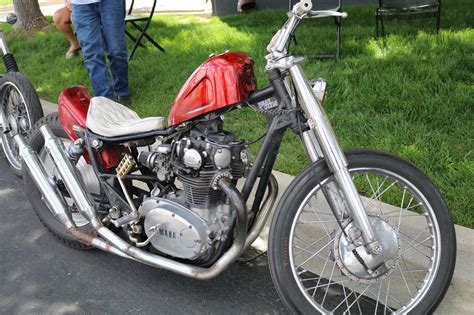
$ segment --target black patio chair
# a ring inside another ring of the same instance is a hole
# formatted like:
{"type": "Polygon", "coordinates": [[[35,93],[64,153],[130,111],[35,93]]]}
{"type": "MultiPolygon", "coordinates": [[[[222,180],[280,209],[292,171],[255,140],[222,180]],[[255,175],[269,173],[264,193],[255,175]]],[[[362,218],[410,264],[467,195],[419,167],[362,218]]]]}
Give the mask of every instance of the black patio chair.
{"type": "Polygon", "coordinates": [[[148,15],[136,15],[137,12],[134,11],[134,0],[131,0],[131,4],[129,8],[125,17],[125,23],[126,25],[130,24],[134,29],[138,30],[139,34],[136,38],[131,32],[126,29],[126,34],[134,43],[133,47],[129,56],[129,60],[132,59],[138,47],[138,46],[145,47],[141,42],[144,37],[148,39],[155,47],[165,53],[165,49],[154,40],[147,32],[153,17],[156,5],[156,0],[154,0],[152,6],[148,15]]]}
{"type": "Polygon", "coordinates": [[[396,16],[411,18],[436,17],[436,32],[439,33],[440,25],[441,4],[441,0],[379,0],[379,7],[375,10],[376,28],[376,34],[375,38],[379,39],[379,24],[380,22],[382,36],[385,36],[384,21],[384,17],[398,17],[396,16]]]}
{"type": "MultiPolygon", "coordinates": [[[[336,28],[336,53],[319,53],[310,55],[310,57],[321,59],[335,59],[339,61],[340,57],[341,35],[342,17],[334,17],[336,28]]],[[[334,10],[342,13],[341,4],[341,0],[313,0],[313,6],[312,10],[334,10]]],[[[291,10],[294,4],[300,1],[298,0],[289,0],[289,10],[291,10]]],[[[296,45],[297,43],[296,38],[293,33],[293,39],[296,45]]],[[[318,16],[314,18],[319,18],[318,16]]]]}

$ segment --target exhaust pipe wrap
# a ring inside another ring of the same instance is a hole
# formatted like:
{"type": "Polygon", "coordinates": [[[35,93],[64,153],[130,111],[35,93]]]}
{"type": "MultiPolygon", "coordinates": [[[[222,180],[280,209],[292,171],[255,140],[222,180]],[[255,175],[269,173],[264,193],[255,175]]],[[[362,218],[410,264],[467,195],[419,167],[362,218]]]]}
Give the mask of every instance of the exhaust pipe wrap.
{"type": "Polygon", "coordinates": [[[182,263],[150,253],[130,244],[103,225],[97,215],[92,197],[87,191],[80,177],[67,157],[62,143],[56,138],[47,125],[43,125],[40,130],[45,140],[45,145],[51,155],[65,185],[80,212],[91,224],[98,236],[89,233],[77,228],[71,218],[64,200],[59,194],[52,183],[48,180],[48,176],[37,154],[26,143],[22,135],[18,135],[14,138],[20,149],[20,154],[32,177],[52,211],[59,221],[65,225],[72,236],[80,242],[117,255],[122,257],[132,259],[156,267],[166,269],[179,274],[197,279],[211,279],[218,275],[241,255],[243,250],[247,248],[258,236],[266,220],[276,198],[278,188],[275,178],[271,176],[269,186],[269,192],[254,226],[247,238],[247,207],[240,193],[227,177],[221,178],[218,182],[218,187],[226,194],[237,213],[236,231],[233,244],[211,267],[206,268],[194,266],[182,263]]]}

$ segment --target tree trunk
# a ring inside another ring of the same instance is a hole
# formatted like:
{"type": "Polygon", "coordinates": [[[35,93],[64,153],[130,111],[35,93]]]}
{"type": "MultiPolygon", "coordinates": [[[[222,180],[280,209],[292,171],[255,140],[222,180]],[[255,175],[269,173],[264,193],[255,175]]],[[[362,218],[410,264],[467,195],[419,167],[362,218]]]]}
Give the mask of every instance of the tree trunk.
{"type": "Polygon", "coordinates": [[[48,21],[46,20],[41,11],[39,5],[38,0],[13,0],[14,8],[16,13],[18,17],[18,21],[15,25],[15,28],[26,30],[37,30],[49,25],[48,21]]]}

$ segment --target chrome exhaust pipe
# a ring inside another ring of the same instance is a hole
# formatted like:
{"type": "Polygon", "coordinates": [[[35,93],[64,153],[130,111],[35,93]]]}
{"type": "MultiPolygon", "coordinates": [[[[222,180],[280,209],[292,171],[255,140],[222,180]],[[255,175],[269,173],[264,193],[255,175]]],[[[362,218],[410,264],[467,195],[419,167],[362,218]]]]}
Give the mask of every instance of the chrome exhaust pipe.
{"type": "Polygon", "coordinates": [[[94,202],[91,196],[87,191],[83,182],[79,177],[76,170],[67,157],[65,149],[61,141],[55,137],[48,125],[44,125],[39,128],[45,140],[45,146],[52,158],[65,185],[75,204],[83,216],[90,222],[94,229],[101,228],[102,224],[98,218],[94,206],[94,202]]]}
{"type": "Polygon", "coordinates": [[[98,229],[97,233],[120,250],[139,261],[152,266],[162,268],[186,276],[201,280],[206,280],[214,278],[227,268],[233,262],[239,257],[242,252],[246,242],[247,212],[247,208],[240,193],[234,185],[226,177],[219,180],[218,185],[230,199],[232,204],[236,208],[237,214],[237,229],[233,244],[229,250],[210,267],[206,268],[193,266],[185,264],[150,253],[131,245],[122,239],[105,227],[98,229]]]}
{"type": "Polygon", "coordinates": [[[40,160],[36,152],[29,146],[27,144],[24,138],[21,134],[17,134],[14,138],[19,148],[19,154],[37,187],[41,193],[47,205],[54,215],[61,223],[65,225],[69,232],[74,238],[83,243],[103,250],[110,251],[117,255],[128,258],[131,258],[118,250],[113,248],[107,243],[91,234],[78,229],[74,223],[68,211],[65,203],[56,190],[53,184],[49,180],[43,164],[40,160]]]}
{"type": "Polygon", "coordinates": [[[36,184],[56,217],[65,225],[72,236],[79,241],[107,252],[138,261],[152,266],[169,270],[182,275],[198,279],[211,279],[218,275],[234,261],[239,257],[246,243],[247,237],[247,208],[239,191],[227,178],[220,179],[218,185],[226,194],[237,212],[237,229],[233,245],[218,261],[208,268],[197,267],[185,264],[144,251],[126,242],[102,224],[97,215],[92,198],[85,188],[83,183],[65,153],[62,143],[56,138],[47,125],[43,125],[40,130],[45,140],[45,146],[51,155],[64,183],[80,212],[91,224],[101,238],[83,231],[77,228],[69,215],[65,203],[48,179],[44,167],[37,154],[26,143],[22,135],[17,135],[15,139],[19,146],[21,155],[36,184]]]}
{"type": "Polygon", "coordinates": [[[69,216],[64,203],[55,189],[53,185],[49,180],[47,176],[44,167],[37,154],[30,146],[28,146],[24,138],[20,133],[13,137],[19,147],[19,154],[31,175],[32,178],[45,200],[47,204],[57,219],[69,229],[75,227],[70,216],[69,216]]]}

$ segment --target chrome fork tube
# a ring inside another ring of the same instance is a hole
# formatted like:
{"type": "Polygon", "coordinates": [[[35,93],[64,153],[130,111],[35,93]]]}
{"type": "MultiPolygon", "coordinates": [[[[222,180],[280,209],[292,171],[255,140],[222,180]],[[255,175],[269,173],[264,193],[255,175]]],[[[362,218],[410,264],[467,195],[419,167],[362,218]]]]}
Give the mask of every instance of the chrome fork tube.
{"type": "Polygon", "coordinates": [[[2,51],[3,55],[9,54],[9,50],[6,42],[3,37],[3,31],[0,30],[0,50],[2,51]]]}
{"type": "Polygon", "coordinates": [[[3,130],[1,131],[4,133],[8,133],[10,130],[10,125],[6,117],[5,109],[3,108],[3,104],[0,104],[0,123],[2,124],[1,126],[3,130]]]}
{"type": "MultiPolygon", "coordinates": [[[[367,216],[364,207],[347,168],[347,162],[324,111],[321,105],[316,98],[306,77],[299,64],[295,64],[289,68],[293,81],[294,85],[298,93],[300,104],[308,119],[309,125],[314,134],[328,165],[329,169],[333,173],[344,198],[357,226],[362,232],[362,236],[365,243],[370,251],[375,254],[381,250],[367,216]]],[[[303,139],[310,155],[311,156],[317,153],[318,147],[313,144],[314,138],[310,135],[303,135],[303,139]]]]}
{"type": "MultiPolygon", "coordinates": [[[[332,181],[323,186],[321,184],[321,190],[331,209],[334,215],[338,219],[342,219],[347,212],[347,208],[345,204],[338,188],[335,182],[332,181]]],[[[311,162],[315,162],[324,156],[324,155],[318,142],[314,132],[311,129],[302,133],[302,140],[305,146],[306,150],[311,162]]]]}

